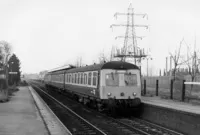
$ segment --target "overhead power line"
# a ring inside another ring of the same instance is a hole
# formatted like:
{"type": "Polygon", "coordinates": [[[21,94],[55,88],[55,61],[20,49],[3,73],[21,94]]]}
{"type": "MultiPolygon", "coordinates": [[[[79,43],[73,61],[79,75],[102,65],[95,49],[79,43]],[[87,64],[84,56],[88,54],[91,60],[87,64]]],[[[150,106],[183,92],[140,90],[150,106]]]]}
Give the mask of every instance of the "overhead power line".
{"type": "Polygon", "coordinates": [[[132,4],[130,4],[128,9],[127,12],[128,13],[118,13],[118,12],[114,14],[114,17],[122,16],[126,16],[127,18],[126,24],[113,24],[110,26],[111,28],[116,27],[126,27],[125,35],[123,36],[118,36],[114,38],[116,39],[120,38],[124,38],[124,40],[123,47],[119,49],[118,47],[116,50],[115,57],[117,57],[121,58],[121,61],[126,61],[126,58],[133,58],[136,65],[137,64],[141,64],[141,58],[143,58],[147,56],[145,53],[144,49],[141,49],[137,44],[137,38],[142,39],[145,37],[143,36],[136,36],[136,32],[135,28],[138,27],[142,27],[148,29],[148,25],[145,25],[135,24],[135,20],[134,16],[140,16],[144,18],[146,17],[148,20],[148,18],[147,14],[142,14],[134,13],[134,9],[132,8],[132,4]]]}

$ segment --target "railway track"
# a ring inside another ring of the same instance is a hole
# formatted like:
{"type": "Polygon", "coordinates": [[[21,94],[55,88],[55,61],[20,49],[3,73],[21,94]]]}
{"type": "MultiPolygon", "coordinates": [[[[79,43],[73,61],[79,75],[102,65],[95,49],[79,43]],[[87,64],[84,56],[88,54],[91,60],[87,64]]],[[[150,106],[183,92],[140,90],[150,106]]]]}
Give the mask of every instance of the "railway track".
{"type": "MultiPolygon", "coordinates": [[[[56,104],[54,102],[60,102],[59,106],[63,106],[61,108],[65,106],[65,108],[69,108],[71,111],[68,112],[74,112],[77,115],[75,115],[71,113],[69,115],[67,110],[65,113],[65,110],[61,111],[63,113],[56,113],[55,111],[56,115],[57,115],[61,117],[60,119],[64,124],[71,132],[77,134],[81,133],[88,134],[110,134],[119,135],[123,134],[132,135],[183,135],[183,134],[176,132],[160,126],[147,122],[146,121],[134,118],[129,119],[125,118],[121,119],[115,119],[95,111],[87,108],[80,104],[75,102],[76,101],[71,101],[69,102],[70,99],[68,99],[64,96],[59,94],[53,94],[55,98],[57,99],[53,100],[54,99],[45,100],[49,105],[49,102],[53,102],[52,104],[56,104]],[[65,119],[68,121],[73,121],[82,128],[75,128],[76,129],[74,132],[74,128],[71,128],[71,131],[70,128],[74,126],[69,126],[69,124],[65,124],[65,120],[62,118],[67,116],[72,118],[71,119],[67,118],[65,119]],[[93,130],[95,129],[99,129],[97,131],[93,130]],[[92,125],[93,128],[89,127],[92,125]],[[84,122],[87,121],[87,124],[84,122]],[[55,100],[59,99],[59,101],[55,100]],[[76,118],[78,115],[78,119],[76,118]],[[51,100],[53,101],[48,101],[51,100]],[[80,105],[75,105],[78,104],[80,105]],[[85,120],[80,120],[83,119],[85,120]]],[[[34,83],[33,87],[37,90],[38,93],[45,93],[45,95],[49,95],[41,89],[45,88],[44,87],[40,88],[38,88],[42,86],[37,87],[38,83],[34,83]]],[[[54,97],[50,96],[48,96],[52,98],[54,97]]]]}
{"type": "Polygon", "coordinates": [[[149,134],[150,135],[184,135],[184,134],[171,130],[162,126],[157,125],[146,121],[144,120],[133,117],[128,119],[127,118],[119,119],[119,121],[129,126],[134,126],[134,127],[139,129],[149,134]]]}
{"type": "Polygon", "coordinates": [[[45,92],[41,90],[39,90],[35,86],[33,87],[47,104],[52,110],[56,115],[64,124],[72,133],[74,135],[106,135],[106,133],[101,130],[77,114],[69,108],[50,95],[45,92]]]}

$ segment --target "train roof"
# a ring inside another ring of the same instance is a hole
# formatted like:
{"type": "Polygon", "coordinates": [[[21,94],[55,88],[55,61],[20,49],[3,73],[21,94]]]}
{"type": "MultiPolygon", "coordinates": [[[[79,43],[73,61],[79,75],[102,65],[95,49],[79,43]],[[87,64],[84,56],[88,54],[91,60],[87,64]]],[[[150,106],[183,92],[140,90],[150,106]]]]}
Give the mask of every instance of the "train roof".
{"type": "Polygon", "coordinates": [[[91,71],[95,70],[108,69],[116,69],[120,70],[135,69],[140,69],[135,65],[130,63],[118,61],[113,61],[109,62],[101,64],[96,64],[82,67],[74,68],[67,70],[65,71],[68,72],[76,72],[91,71]]]}
{"type": "Polygon", "coordinates": [[[113,61],[109,62],[100,64],[96,64],[82,67],[74,68],[75,67],[70,68],[66,68],[57,70],[55,70],[47,73],[50,74],[55,74],[62,73],[67,72],[65,73],[74,72],[80,72],[91,71],[105,69],[116,69],[120,70],[135,69],[139,69],[138,66],[135,65],[130,63],[119,61],[113,61]]]}
{"type": "Polygon", "coordinates": [[[51,73],[49,74],[54,73],[60,73],[61,71],[61,73],[66,71],[67,70],[74,68],[76,67],[71,65],[67,65],[65,66],[56,68],[48,71],[48,74],[51,73]]]}

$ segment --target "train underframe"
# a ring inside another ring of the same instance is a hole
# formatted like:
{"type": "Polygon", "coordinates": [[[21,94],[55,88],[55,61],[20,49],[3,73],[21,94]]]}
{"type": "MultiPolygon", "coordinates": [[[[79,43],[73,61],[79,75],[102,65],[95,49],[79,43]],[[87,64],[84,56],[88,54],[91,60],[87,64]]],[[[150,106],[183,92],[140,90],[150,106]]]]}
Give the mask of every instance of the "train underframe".
{"type": "Polygon", "coordinates": [[[130,99],[116,99],[112,98],[106,99],[99,99],[78,93],[75,93],[71,91],[62,89],[58,89],[57,87],[49,85],[46,85],[46,88],[49,90],[54,90],[58,91],[62,93],[67,93],[66,95],[70,96],[73,99],[89,107],[97,110],[100,112],[105,112],[110,114],[113,116],[120,114],[125,115],[123,114],[128,114],[130,113],[135,114],[137,115],[141,113],[140,110],[141,102],[140,98],[130,99]]]}

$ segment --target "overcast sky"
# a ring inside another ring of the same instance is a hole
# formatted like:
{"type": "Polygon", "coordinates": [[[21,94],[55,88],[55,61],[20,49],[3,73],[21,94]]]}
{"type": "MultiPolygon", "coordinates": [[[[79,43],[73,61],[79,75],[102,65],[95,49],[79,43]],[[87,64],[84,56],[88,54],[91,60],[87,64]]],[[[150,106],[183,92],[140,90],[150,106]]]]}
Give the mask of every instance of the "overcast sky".
{"type": "MultiPolygon", "coordinates": [[[[148,20],[135,17],[135,23],[142,24],[147,24],[151,28],[147,30],[140,27],[136,32],[137,36],[146,36],[143,40],[138,41],[138,46],[151,50],[150,54],[153,60],[148,62],[150,66],[156,73],[160,68],[164,70],[165,64],[165,57],[169,56],[169,52],[173,52],[178,46],[184,36],[185,41],[193,47],[196,34],[196,43],[197,49],[199,48],[200,38],[200,2],[197,0],[168,0],[164,1],[160,0],[82,0],[0,0],[0,40],[5,40],[12,44],[13,51],[19,58],[21,62],[21,69],[23,73],[36,73],[43,70],[49,70],[60,66],[67,63],[75,63],[77,57],[82,57],[83,63],[87,64],[91,64],[98,61],[98,54],[103,51],[108,54],[112,46],[117,44],[124,45],[120,40],[115,40],[115,36],[124,35],[126,29],[124,28],[120,30],[117,28],[111,29],[110,25],[126,22],[126,18],[120,17],[116,20],[113,15],[117,12],[127,12],[127,8],[131,2],[135,12],[136,13],[144,13],[148,14],[148,20]]],[[[146,61],[143,61],[143,71],[146,72],[146,61]]],[[[186,52],[184,47],[182,52],[186,52]]]]}

